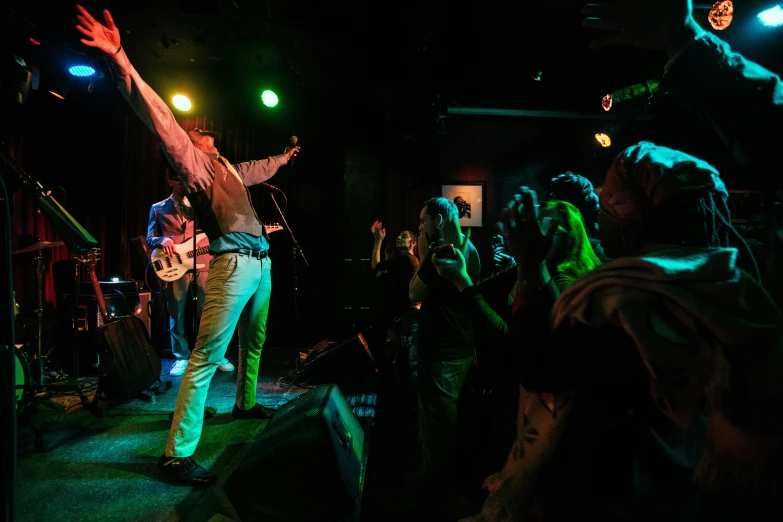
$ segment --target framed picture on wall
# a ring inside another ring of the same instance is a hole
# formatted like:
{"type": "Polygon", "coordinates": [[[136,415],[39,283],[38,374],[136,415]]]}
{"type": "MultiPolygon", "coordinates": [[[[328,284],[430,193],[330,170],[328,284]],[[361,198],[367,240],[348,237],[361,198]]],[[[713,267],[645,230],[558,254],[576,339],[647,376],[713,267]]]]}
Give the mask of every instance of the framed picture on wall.
{"type": "Polygon", "coordinates": [[[485,193],[485,183],[481,182],[447,182],[442,185],[442,196],[452,201],[456,204],[459,211],[459,222],[462,227],[483,227],[485,219],[485,207],[484,203],[485,193]]]}

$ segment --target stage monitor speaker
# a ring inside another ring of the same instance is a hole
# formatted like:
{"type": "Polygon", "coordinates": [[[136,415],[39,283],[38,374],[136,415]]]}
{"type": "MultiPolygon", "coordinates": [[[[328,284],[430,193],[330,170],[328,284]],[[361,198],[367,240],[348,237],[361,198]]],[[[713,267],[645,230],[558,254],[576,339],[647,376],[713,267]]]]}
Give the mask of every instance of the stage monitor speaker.
{"type": "Polygon", "coordinates": [[[302,367],[303,375],[301,379],[310,383],[319,384],[336,383],[345,393],[359,393],[375,391],[377,380],[377,365],[364,336],[360,333],[355,336],[325,347],[312,350],[305,355],[302,367]]]}
{"type": "Polygon", "coordinates": [[[245,461],[226,481],[223,489],[243,522],[335,522],[359,520],[365,464],[364,433],[357,419],[338,387],[323,384],[285,404],[270,421],[251,448],[245,461]]]}

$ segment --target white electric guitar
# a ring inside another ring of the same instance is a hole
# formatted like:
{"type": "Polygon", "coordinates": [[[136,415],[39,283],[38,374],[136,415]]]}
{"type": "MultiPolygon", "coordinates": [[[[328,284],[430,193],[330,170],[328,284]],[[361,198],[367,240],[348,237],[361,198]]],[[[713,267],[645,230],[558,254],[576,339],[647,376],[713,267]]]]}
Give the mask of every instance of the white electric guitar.
{"type": "MultiPolygon", "coordinates": [[[[191,232],[174,246],[176,254],[172,256],[167,256],[162,248],[155,249],[151,254],[151,264],[157,276],[164,281],[174,281],[179,279],[188,271],[194,269],[194,257],[195,259],[195,268],[200,269],[206,267],[211,257],[209,253],[209,241],[205,233],[196,234],[196,250],[193,250],[192,227],[191,232]]],[[[270,234],[284,228],[277,223],[272,224],[265,224],[266,232],[270,234]]]]}

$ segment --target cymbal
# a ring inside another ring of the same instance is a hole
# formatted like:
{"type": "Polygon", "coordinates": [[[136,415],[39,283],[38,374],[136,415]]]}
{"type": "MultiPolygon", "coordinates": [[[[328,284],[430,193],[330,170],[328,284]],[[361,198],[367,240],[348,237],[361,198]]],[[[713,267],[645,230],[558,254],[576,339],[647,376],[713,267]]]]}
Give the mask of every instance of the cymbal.
{"type": "Polygon", "coordinates": [[[53,242],[43,241],[39,241],[29,246],[12,252],[13,255],[31,252],[58,247],[64,245],[64,241],[53,242]]]}

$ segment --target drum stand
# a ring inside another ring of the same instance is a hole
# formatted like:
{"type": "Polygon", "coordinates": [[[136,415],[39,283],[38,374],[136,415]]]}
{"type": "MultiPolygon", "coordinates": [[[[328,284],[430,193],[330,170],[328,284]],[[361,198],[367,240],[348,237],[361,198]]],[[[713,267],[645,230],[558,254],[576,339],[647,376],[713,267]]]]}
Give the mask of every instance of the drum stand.
{"type": "Polygon", "coordinates": [[[36,337],[38,364],[39,368],[38,377],[38,384],[42,389],[44,385],[44,368],[42,350],[43,318],[43,278],[44,270],[42,249],[39,248],[35,259],[37,267],[37,307],[36,311],[37,333],[36,337]]]}
{"type": "Polygon", "coordinates": [[[38,365],[38,382],[33,387],[37,392],[35,397],[44,397],[53,388],[60,390],[69,390],[71,389],[76,390],[83,404],[89,399],[83,394],[78,381],[67,381],[56,383],[52,383],[47,387],[44,382],[44,360],[42,339],[43,331],[43,293],[44,275],[45,269],[43,263],[43,249],[39,247],[35,258],[37,274],[37,299],[36,320],[37,333],[36,338],[38,365]]]}

